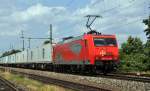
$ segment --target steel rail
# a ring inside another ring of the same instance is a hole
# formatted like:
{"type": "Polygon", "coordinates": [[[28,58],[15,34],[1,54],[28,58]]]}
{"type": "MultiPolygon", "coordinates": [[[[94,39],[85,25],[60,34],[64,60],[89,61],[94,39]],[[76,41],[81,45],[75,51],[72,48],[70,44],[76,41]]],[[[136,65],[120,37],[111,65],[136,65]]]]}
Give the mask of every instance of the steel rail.
{"type": "Polygon", "coordinates": [[[72,82],[61,80],[48,77],[42,76],[37,75],[28,73],[15,71],[13,70],[14,71],[10,71],[15,74],[20,74],[28,77],[28,78],[36,80],[47,84],[52,84],[60,86],[71,89],[77,91],[112,91],[110,90],[109,90],[97,87],[86,85],[72,82]]]}
{"type": "Polygon", "coordinates": [[[139,82],[150,83],[150,76],[143,76],[142,74],[142,76],[129,73],[130,74],[126,73],[109,73],[105,75],[101,73],[95,73],[91,74],[85,73],[86,74],[72,73],[65,73],[68,74],[76,75],[83,76],[97,77],[107,78],[114,79],[122,80],[135,81],[139,82]]]}
{"type": "Polygon", "coordinates": [[[99,77],[106,78],[115,79],[122,80],[135,81],[139,82],[150,83],[150,77],[146,76],[142,76],[138,75],[140,76],[136,75],[129,74],[125,73],[127,74],[123,73],[110,73],[105,75],[101,73],[97,73],[95,74],[72,74],[75,75],[86,76],[95,77],[99,77]]]}
{"type": "Polygon", "coordinates": [[[23,91],[23,90],[19,88],[14,84],[4,78],[0,76],[0,81],[2,82],[12,90],[9,91],[23,91]]]}
{"type": "MultiPolygon", "coordinates": [[[[110,73],[106,75],[100,74],[102,73],[96,74],[91,74],[85,73],[87,74],[72,73],[66,73],[64,74],[69,74],[83,76],[97,77],[100,77],[114,79],[123,80],[134,81],[148,83],[150,83],[150,77],[144,76],[140,76],[132,75],[130,72],[129,74],[125,73],[110,73]]],[[[31,68],[30,70],[32,70],[31,68]]],[[[41,69],[40,71],[42,71],[41,69]]]]}
{"type": "Polygon", "coordinates": [[[127,75],[119,74],[115,73],[117,74],[109,74],[100,76],[100,77],[109,78],[122,80],[135,81],[147,83],[150,83],[150,77],[145,77],[132,75],[127,75]]]}

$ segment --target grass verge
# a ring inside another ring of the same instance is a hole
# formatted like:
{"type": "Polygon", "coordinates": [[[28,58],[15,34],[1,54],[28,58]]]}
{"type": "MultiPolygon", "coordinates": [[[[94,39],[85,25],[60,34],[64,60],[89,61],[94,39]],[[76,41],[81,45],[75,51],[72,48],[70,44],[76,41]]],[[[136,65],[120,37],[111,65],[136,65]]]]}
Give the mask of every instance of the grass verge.
{"type": "Polygon", "coordinates": [[[16,84],[17,85],[18,85],[25,88],[29,91],[74,91],[69,89],[68,89],[58,86],[50,84],[45,84],[41,82],[34,80],[28,78],[20,75],[13,74],[9,72],[5,72],[0,70],[0,76],[1,76],[10,81],[16,84]]]}

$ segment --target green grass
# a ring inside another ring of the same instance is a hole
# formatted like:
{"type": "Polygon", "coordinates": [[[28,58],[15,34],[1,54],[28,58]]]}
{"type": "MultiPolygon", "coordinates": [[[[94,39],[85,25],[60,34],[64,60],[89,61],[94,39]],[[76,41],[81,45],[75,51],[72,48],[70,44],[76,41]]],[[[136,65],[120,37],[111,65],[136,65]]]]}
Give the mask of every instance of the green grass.
{"type": "Polygon", "coordinates": [[[45,84],[35,80],[33,80],[23,76],[11,74],[10,72],[6,72],[0,71],[0,76],[1,76],[10,81],[25,87],[26,88],[30,91],[71,91],[73,90],[62,88],[64,87],[61,87],[49,84],[45,84]]]}

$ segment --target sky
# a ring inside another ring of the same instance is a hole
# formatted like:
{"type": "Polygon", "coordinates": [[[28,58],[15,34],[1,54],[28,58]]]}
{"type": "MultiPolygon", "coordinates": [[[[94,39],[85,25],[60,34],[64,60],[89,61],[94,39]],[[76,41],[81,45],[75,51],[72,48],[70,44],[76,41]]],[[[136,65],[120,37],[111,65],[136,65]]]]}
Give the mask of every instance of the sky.
{"type": "MultiPolygon", "coordinates": [[[[128,36],[139,37],[144,42],[146,42],[146,37],[144,32],[143,31],[146,27],[142,22],[143,19],[147,18],[150,13],[150,9],[148,8],[150,5],[150,0],[0,0],[0,52],[2,52],[12,49],[10,48],[20,49],[22,48],[21,31],[24,31],[24,36],[27,37],[36,37],[47,38],[49,35],[49,25],[52,24],[53,26],[53,36],[54,42],[62,41],[61,40],[63,37],[72,36],[78,36],[88,31],[88,30],[85,25],[87,20],[86,15],[99,15],[103,17],[98,19],[94,22],[94,23],[92,27],[103,34],[115,34],[117,37],[118,42],[119,46],[124,42],[127,40],[128,36]]],[[[42,43],[46,40],[31,40],[31,48],[36,47],[43,44],[42,43]]],[[[28,46],[28,41],[26,38],[25,43],[25,48],[29,47],[28,46]]]]}

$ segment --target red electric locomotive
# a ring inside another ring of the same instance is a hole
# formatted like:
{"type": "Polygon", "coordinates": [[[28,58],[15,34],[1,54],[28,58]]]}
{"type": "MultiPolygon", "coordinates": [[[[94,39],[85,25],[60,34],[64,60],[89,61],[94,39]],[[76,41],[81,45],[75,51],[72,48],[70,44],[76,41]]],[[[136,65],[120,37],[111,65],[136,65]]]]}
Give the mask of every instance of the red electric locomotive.
{"type": "Polygon", "coordinates": [[[57,68],[62,69],[73,71],[79,71],[97,72],[101,71],[104,73],[111,71],[113,71],[119,62],[119,58],[118,47],[115,35],[104,35],[91,29],[91,27],[90,27],[96,18],[100,17],[101,16],[93,15],[88,15],[88,20],[86,26],[87,28],[91,30],[87,33],[81,36],[75,37],[74,38],[72,37],[64,38],[64,40],[56,44],[53,48],[53,60],[55,65],[56,63],[57,67],[57,68]],[[93,17],[93,19],[90,24],[90,19],[92,19],[93,17]]]}
{"type": "Polygon", "coordinates": [[[53,60],[55,64],[62,66],[69,69],[69,68],[73,70],[82,70],[80,69],[91,71],[101,71],[105,72],[112,71],[118,62],[119,62],[118,47],[115,35],[102,35],[98,33],[94,33],[96,34],[85,34],[81,36],[75,37],[71,37],[68,39],[58,43],[53,47],[53,60]]]}

